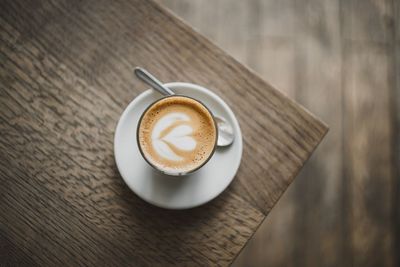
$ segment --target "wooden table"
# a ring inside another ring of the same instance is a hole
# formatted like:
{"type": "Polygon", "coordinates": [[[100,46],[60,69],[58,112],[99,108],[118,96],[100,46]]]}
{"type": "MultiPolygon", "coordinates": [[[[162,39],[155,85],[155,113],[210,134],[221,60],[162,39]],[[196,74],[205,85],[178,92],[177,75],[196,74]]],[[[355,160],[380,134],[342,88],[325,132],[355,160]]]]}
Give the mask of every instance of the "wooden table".
{"type": "Polygon", "coordinates": [[[28,265],[130,265],[227,265],[232,262],[294,178],[327,131],[327,127],[311,114],[279,92],[157,4],[149,0],[113,1],[10,1],[1,2],[1,32],[0,149],[0,263],[28,265]],[[125,106],[147,87],[132,77],[132,68],[138,65],[147,68],[164,81],[186,81],[196,83],[212,89],[230,105],[238,117],[244,137],[244,149],[242,163],[235,180],[225,192],[212,202],[192,210],[176,211],[160,209],[146,203],[133,194],[123,182],[115,166],[113,151],[113,139],[116,123],[125,106]]]}

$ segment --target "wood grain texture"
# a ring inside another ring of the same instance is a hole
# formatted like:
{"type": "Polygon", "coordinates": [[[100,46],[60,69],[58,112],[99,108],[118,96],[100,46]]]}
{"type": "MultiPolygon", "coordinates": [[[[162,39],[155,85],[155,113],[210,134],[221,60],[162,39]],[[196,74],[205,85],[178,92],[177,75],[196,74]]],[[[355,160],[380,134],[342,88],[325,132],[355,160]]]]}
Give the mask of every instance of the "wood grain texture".
{"type": "Polygon", "coordinates": [[[308,112],[287,98],[250,71],[153,2],[142,0],[110,2],[109,1],[1,1],[1,31],[0,148],[0,223],[1,235],[23,254],[39,265],[160,265],[228,265],[240,251],[288,186],[327,131],[326,126],[308,112]],[[170,211],[157,208],[145,203],[128,190],[118,173],[114,162],[112,141],[117,120],[125,106],[146,87],[132,77],[132,68],[138,65],[145,67],[165,81],[188,81],[209,87],[224,98],[237,115],[245,138],[243,160],[235,181],[219,198],[204,206],[186,211],[170,211]]]}
{"type": "MultiPolygon", "coordinates": [[[[395,56],[395,62],[393,70],[395,82],[395,85],[392,89],[393,91],[391,100],[392,108],[391,112],[395,114],[394,116],[394,144],[395,148],[393,161],[394,169],[395,173],[394,174],[397,179],[395,179],[395,203],[400,203],[400,169],[399,165],[400,161],[400,5],[399,1],[394,1],[394,23],[395,31],[393,48],[393,52],[395,56]]],[[[395,228],[395,242],[394,251],[400,251],[400,205],[395,205],[395,214],[394,218],[395,228]]],[[[394,263],[400,264],[400,253],[397,253],[397,256],[394,263]]]]}
{"type": "Polygon", "coordinates": [[[399,65],[400,1],[379,1],[247,0],[160,0],[176,13],[243,63],[249,66],[274,86],[287,94],[329,123],[331,130],[300,174],[280,200],[235,262],[234,266],[399,266],[399,205],[399,154],[399,118],[400,110],[399,65]],[[372,230],[360,235],[362,228],[372,230]],[[375,144],[375,139],[380,141],[380,145],[375,144]]]}
{"type": "Polygon", "coordinates": [[[0,266],[4,267],[21,266],[37,266],[37,264],[25,253],[22,250],[9,240],[0,232],[0,266]]]}
{"type": "Polygon", "coordinates": [[[342,201],[344,196],[342,178],[342,153],[343,146],[342,129],[343,109],[342,111],[341,68],[342,63],[341,52],[341,34],[340,23],[338,19],[340,12],[340,5],[338,1],[320,1],[308,0],[301,3],[296,3],[296,50],[297,58],[296,73],[297,83],[301,85],[296,90],[296,99],[311,110],[322,117],[328,122],[332,130],[322,144],[317,154],[313,155],[306,167],[299,176],[299,184],[295,189],[295,199],[297,206],[295,217],[297,222],[295,227],[296,243],[293,258],[295,263],[304,266],[344,266],[345,239],[342,234],[344,230],[342,201]]]}
{"type": "Polygon", "coordinates": [[[390,113],[392,109],[390,100],[393,92],[392,88],[395,84],[394,61],[392,50],[394,33],[393,20],[393,1],[351,1],[344,3],[344,66],[345,80],[344,87],[345,97],[344,110],[346,114],[344,125],[344,133],[346,137],[345,176],[348,182],[350,195],[348,208],[350,233],[349,239],[352,252],[350,262],[356,266],[396,266],[394,256],[395,237],[394,212],[396,204],[395,199],[395,167],[392,163],[394,153],[392,119],[390,113]],[[368,29],[374,27],[373,31],[368,29]]]}

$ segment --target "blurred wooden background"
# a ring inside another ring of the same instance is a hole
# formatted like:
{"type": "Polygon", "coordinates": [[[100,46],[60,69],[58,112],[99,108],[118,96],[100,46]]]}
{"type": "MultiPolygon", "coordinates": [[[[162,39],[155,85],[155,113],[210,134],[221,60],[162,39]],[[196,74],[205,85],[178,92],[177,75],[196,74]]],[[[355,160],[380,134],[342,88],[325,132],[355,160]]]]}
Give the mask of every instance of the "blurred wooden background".
{"type": "Polygon", "coordinates": [[[235,262],[234,266],[399,266],[399,218],[400,202],[399,193],[400,63],[400,1],[394,0],[377,1],[367,0],[245,0],[158,0],[163,4],[238,60],[252,69],[273,85],[303,105],[330,125],[330,132],[301,173],[270,214],[235,262]]]}

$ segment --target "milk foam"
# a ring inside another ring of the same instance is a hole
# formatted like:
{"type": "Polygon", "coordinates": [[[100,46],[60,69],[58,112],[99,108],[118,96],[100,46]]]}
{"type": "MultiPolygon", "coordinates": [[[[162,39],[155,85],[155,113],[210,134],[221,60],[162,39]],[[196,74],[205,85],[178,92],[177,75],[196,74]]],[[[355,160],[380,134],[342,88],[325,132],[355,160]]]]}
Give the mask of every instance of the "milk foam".
{"type": "Polygon", "coordinates": [[[193,99],[182,96],[172,96],[160,100],[149,107],[142,117],[138,129],[138,136],[139,146],[146,160],[152,165],[166,173],[171,174],[177,174],[194,170],[206,162],[214,152],[217,135],[217,129],[211,113],[200,103],[193,99]]]}
{"type": "Polygon", "coordinates": [[[180,161],[184,159],[176,154],[173,150],[173,148],[185,151],[192,151],[196,148],[197,144],[196,140],[190,135],[193,133],[193,128],[187,123],[190,122],[190,117],[186,114],[178,112],[171,112],[160,118],[155,124],[152,132],[151,133],[152,142],[154,150],[158,155],[172,161],[180,161]]]}

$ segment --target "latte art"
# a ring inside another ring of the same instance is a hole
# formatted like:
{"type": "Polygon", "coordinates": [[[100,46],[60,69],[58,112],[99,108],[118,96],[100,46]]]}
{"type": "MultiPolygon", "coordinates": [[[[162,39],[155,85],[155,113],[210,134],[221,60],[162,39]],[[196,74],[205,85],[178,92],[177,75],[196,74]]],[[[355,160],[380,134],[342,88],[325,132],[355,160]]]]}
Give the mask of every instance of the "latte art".
{"type": "Polygon", "coordinates": [[[173,96],[162,99],[151,106],[142,117],[138,130],[138,139],[141,150],[146,160],[152,165],[170,174],[188,172],[198,167],[207,161],[213,152],[216,143],[217,131],[214,121],[210,112],[202,104],[195,100],[187,97],[179,96],[173,96]]]}
{"type": "Polygon", "coordinates": [[[169,160],[178,161],[184,160],[172,150],[171,145],[176,149],[187,151],[193,151],[197,144],[196,140],[190,135],[193,133],[193,129],[189,124],[185,124],[185,120],[186,122],[190,121],[190,117],[183,113],[169,113],[157,121],[153,129],[152,136],[152,140],[153,146],[156,152],[161,156],[169,160]]]}

